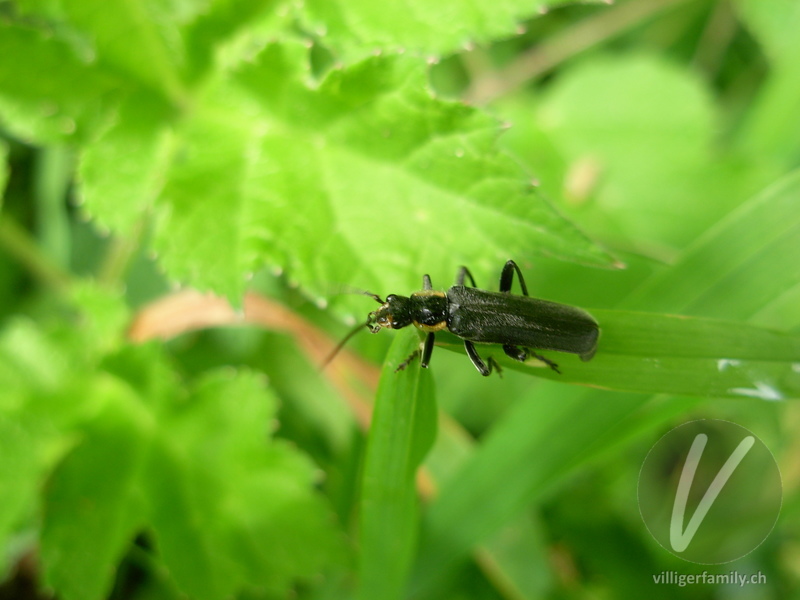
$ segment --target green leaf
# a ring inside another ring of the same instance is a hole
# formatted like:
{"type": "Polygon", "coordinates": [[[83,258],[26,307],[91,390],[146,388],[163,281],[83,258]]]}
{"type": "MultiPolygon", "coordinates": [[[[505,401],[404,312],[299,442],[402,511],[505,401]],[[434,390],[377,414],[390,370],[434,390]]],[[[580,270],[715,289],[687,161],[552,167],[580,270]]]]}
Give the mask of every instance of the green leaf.
{"type": "Polygon", "coordinates": [[[203,523],[218,512],[217,508],[209,505],[209,499],[195,490],[190,479],[191,469],[188,458],[181,457],[176,448],[171,447],[166,439],[160,439],[155,442],[150,460],[147,466],[146,492],[150,500],[150,522],[154,530],[157,549],[172,578],[181,590],[199,600],[223,598],[232,594],[237,584],[234,566],[226,556],[215,548],[214,533],[203,523]]]}
{"type": "Polygon", "coordinates": [[[161,208],[164,215],[155,241],[170,275],[238,298],[247,272],[266,265],[278,265],[318,297],[328,290],[332,281],[377,289],[402,289],[418,281],[422,264],[436,277],[450,277],[454,261],[469,263],[477,275],[509,257],[541,253],[608,267],[613,261],[533,192],[527,175],[511,157],[497,149],[498,124],[492,117],[468,107],[430,97],[423,63],[406,58],[372,58],[346,70],[332,72],[317,90],[307,84],[307,49],[301,45],[271,45],[237,73],[234,88],[223,82],[210,89],[183,130],[179,161],[170,172],[161,208]]]}
{"type": "Polygon", "coordinates": [[[164,9],[170,4],[154,0],[121,0],[112,4],[97,0],[84,0],[73,2],[67,0],[61,3],[61,9],[68,22],[76,28],[88,41],[99,64],[130,82],[147,89],[176,104],[185,100],[186,93],[178,67],[185,57],[178,28],[171,11],[164,9]]]}
{"type": "Polygon", "coordinates": [[[699,79],[662,58],[648,54],[593,58],[566,73],[547,91],[537,115],[538,124],[547,135],[542,141],[533,136],[517,137],[515,144],[525,156],[553,152],[552,148],[529,149],[528,145],[550,143],[563,159],[563,173],[553,173],[552,156],[542,163],[549,167],[544,176],[560,176],[558,196],[585,205],[572,210],[607,236],[630,240],[645,253],[652,253],[661,245],[678,249],[684,247],[731,209],[763,185],[763,176],[737,161],[722,161],[711,153],[715,127],[712,97],[699,79]],[[568,178],[576,179],[582,168],[589,185],[584,197],[572,198],[568,178]]]}
{"type": "Polygon", "coordinates": [[[733,4],[740,18],[753,35],[757,37],[772,62],[793,62],[800,50],[800,39],[796,36],[797,29],[800,25],[800,5],[793,2],[785,2],[781,0],[735,0],[733,4]]]}
{"type": "Polygon", "coordinates": [[[50,393],[62,387],[70,369],[70,361],[66,347],[61,347],[48,337],[37,324],[28,319],[18,317],[6,323],[0,336],[0,383],[7,392],[32,390],[50,393]]]}
{"type": "Polygon", "coordinates": [[[45,579],[65,600],[92,600],[106,597],[112,582],[116,566],[143,520],[138,486],[140,471],[144,458],[147,422],[137,405],[139,401],[128,388],[110,379],[100,379],[91,393],[97,394],[103,403],[100,413],[88,423],[77,446],[56,470],[45,493],[44,520],[41,536],[41,554],[45,579]]]}
{"type": "Polygon", "coordinates": [[[96,217],[101,226],[112,230],[121,235],[128,235],[142,220],[146,211],[151,208],[162,185],[169,158],[168,118],[172,112],[156,96],[146,93],[133,93],[124,99],[118,109],[115,122],[81,154],[78,168],[80,200],[84,202],[87,210],[96,217]]]}
{"type": "Polygon", "coordinates": [[[95,281],[80,280],[75,282],[69,291],[70,298],[81,312],[77,329],[84,342],[81,349],[85,353],[96,360],[123,345],[126,331],[130,321],[130,312],[125,303],[125,299],[121,291],[101,287],[95,281]]]}
{"type": "Polygon", "coordinates": [[[273,397],[264,390],[262,378],[254,374],[225,372],[209,374],[199,385],[189,404],[164,419],[163,433],[154,450],[147,469],[147,487],[158,548],[174,580],[185,593],[200,600],[225,598],[245,586],[282,593],[294,582],[318,574],[324,565],[334,564],[342,549],[326,506],[313,490],[314,470],[304,457],[284,443],[268,439],[268,431],[275,408],[273,397]]]}
{"type": "Polygon", "coordinates": [[[474,43],[519,35],[523,30],[520,26],[522,20],[535,16],[548,8],[564,4],[565,0],[505,0],[489,3],[474,2],[467,4],[452,0],[444,0],[434,3],[417,0],[376,4],[363,0],[310,0],[304,4],[305,16],[310,22],[310,26],[325,42],[338,49],[347,57],[358,55],[362,56],[374,50],[396,51],[408,50],[428,55],[438,55],[455,52],[474,43]]]}
{"type": "Polygon", "coordinates": [[[351,447],[356,418],[351,410],[343,410],[342,399],[332,388],[326,372],[319,369],[319,365],[310,363],[307,352],[298,347],[297,340],[286,334],[269,333],[259,336],[262,342],[256,354],[264,357],[254,367],[264,370],[274,391],[282,400],[282,404],[291,411],[292,416],[287,415],[285,410],[282,416],[285,425],[295,419],[303,423],[299,426],[319,433],[325,444],[337,453],[344,452],[351,447]]]}
{"type": "Polygon", "coordinates": [[[415,548],[417,525],[417,504],[415,478],[418,467],[434,441],[436,428],[436,411],[430,374],[413,361],[403,372],[395,373],[395,369],[419,346],[419,337],[415,330],[397,333],[385,362],[377,394],[366,454],[361,496],[359,585],[357,597],[364,600],[398,599],[403,597],[403,588],[415,548]]]}
{"type": "Polygon", "coordinates": [[[100,364],[102,370],[124,381],[134,389],[138,395],[158,412],[181,396],[183,390],[178,384],[180,379],[167,358],[167,350],[159,340],[139,345],[124,345],[112,353],[105,356],[100,364]]]}
{"type": "Polygon", "coordinates": [[[252,159],[255,148],[252,129],[236,109],[199,105],[194,115],[181,129],[177,161],[169,170],[165,187],[159,201],[162,211],[154,242],[161,264],[173,278],[189,282],[202,289],[210,288],[237,301],[241,297],[247,273],[251,273],[258,265],[254,246],[260,233],[255,218],[259,205],[254,202],[251,179],[252,159]]]}
{"type": "Polygon", "coordinates": [[[182,33],[186,43],[189,76],[195,78],[208,71],[216,57],[216,50],[242,32],[257,38],[263,31],[264,17],[269,13],[268,9],[273,9],[280,4],[280,0],[217,0],[204,7],[202,13],[184,28],[182,33]]]}
{"type": "MultiPolygon", "coordinates": [[[[37,506],[39,491],[45,471],[43,457],[43,437],[40,425],[31,419],[27,419],[17,413],[8,414],[5,410],[0,416],[0,488],[3,492],[0,502],[0,544],[4,548],[8,548],[8,538],[24,517],[31,517],[31,510],[37,506]]],[[[0,573],[6,572],[9,551],[5,550],[0,556],[0,573]]]]}
{"type": "Polygon", "coordinates": [[[734,5],[744,24],[762,45],[771,64],[766,82],[758,88],[755,101],[751,103],[738,134],[738,145],[754,159],[761,161],[768,160],[781,166],[796,164],[793,159],[799,150],[800,126],[794,116],[800,97],[800,68],[796,59],[800,50],[800,39],[796,34],[800,24],[800,9],[796,3],[779,0],[737,0],[734,5]]]}
{"type": "Polygon", "coordinates": [[[0,56],[24,57],[25,60],[5,60],[0,62],[0,118],[11,131],[27,140],[46,141],[57,141],[74,135],[85,136],[100,124],[113,103],[116,94],[121,85],[119,80],[89,65],[77,57],[72,47],[64,41],[32,29],[0,22],[0,56]]]}

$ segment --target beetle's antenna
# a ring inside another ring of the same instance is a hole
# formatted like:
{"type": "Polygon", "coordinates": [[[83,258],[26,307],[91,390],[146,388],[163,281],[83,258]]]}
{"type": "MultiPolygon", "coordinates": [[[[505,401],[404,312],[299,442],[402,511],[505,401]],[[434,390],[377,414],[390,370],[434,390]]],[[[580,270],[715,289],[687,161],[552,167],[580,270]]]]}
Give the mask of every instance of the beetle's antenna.
{"type": "Polygon", "coordinates": [[[335,289],[330,291],[330,295],[353,294],[359,294],[368,296],[374,299],[378,302],[382,304],[384,301],[378,295],[368,291],[358,288],[346,285],[338,285],[335,289]]]}
{"type": "Polygon", "coordinates": [[[324,370],[352,337],[361,330],[362,327],[369,327],[373,321],[374,317],[371,312],[366,322],[357,325],[340,341],[329,355],[328,355],[320,366],[320,371],[324,370]]]}
{"type": "MultiPolygon", "coordinates": [[[[337,345],[333,350],[326,358],[320,366],[320,370],[324,370],[352,337],[361,330],[362,326],[369,328],[374,323],[375,315],[374,313],[370,313],[365,323],[359,324],[354,327],[337,345]]],[[[372,298],[380,304],[384,304],[385,301],[378,295],[364,290],[354,290],[354,292],[363,294],[372,298]]]]}
{"type": "MultiPolygon", "coordinates": [[[[358,293],[368,296],[372,298],[382,305],[385,301],[378,295],[367,291],[361,290],[360,289],[358,293]]],[[[368,323],[366,324],[369,324],[369,320],[368,323]]]]}

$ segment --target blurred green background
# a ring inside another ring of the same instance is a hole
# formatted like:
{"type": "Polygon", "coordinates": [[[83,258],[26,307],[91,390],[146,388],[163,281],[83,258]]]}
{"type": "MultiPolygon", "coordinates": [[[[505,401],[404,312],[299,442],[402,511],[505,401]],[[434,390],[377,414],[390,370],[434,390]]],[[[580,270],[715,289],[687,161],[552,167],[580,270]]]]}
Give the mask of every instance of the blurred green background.
{"type": "Polygon", "coordinates": [[[799,482],[800,378],[800,2],[793,0],[631,0],[612,3],[317,0],[0,0],[0,574],[0,598],[127,599],[273,599],[791,598],[800,596],[799,482]],[[650,447],[672,427],[700,418],[729,420],[750,429],[773,451],[783,478],[783,505],[776,527],[760,547],[732,564],[700,565],[673,557],[650,536],[637,509],[637,475],[650,447]],[[480,378],[454,340],[440,334],[429,370],[392,371],[419,342],[413,330],[356,336],[326,370],[318,368],[334,344],[376,304],[357,292],[411,294],[427,272],[440,290],[450,285],[459,266],[468,265],[481,288],[494,289],[506,259],[519,262],[532,295],[584,307],[596,316],[604,334],[592,362],[549,352],[564,374],[501,358],[503,377],[480,378]],[[659,573],[725,573],[765,575],[760,584],[655,585],[659,573]]]}

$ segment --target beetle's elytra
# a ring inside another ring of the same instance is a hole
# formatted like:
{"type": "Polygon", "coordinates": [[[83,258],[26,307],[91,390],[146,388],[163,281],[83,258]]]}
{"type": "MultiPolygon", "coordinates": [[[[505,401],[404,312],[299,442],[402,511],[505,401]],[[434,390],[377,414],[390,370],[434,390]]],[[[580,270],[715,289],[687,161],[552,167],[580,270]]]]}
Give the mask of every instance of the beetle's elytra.
{"type": "MultiPolygon", "coordinates": [[[[477,288],[473,277],[466,267],[461,267],[456,278],[456,283],[445,292],[433,290],[429,275],[423,276],[423,289],[407,297],[393,294],[382,300],[378,295],[368,294],[382,305],[368,315],[366,325],[374,334],[382,328],[400,329],[412,324],[428,334],[422,351],[421,366],[427,368],[429,364],[436,332],[446,330],[464,340],[465,349],[473,364],[482,375],[487,376],[500,367],[491,356],[485,363],[475,348],[475,343],[500,344],[506,354],[514,360],[523,361],[532,356],[542,361],[560,374],[556,363],[532,351],[532,349],[551,350],[576,354],[584,361],[590,360],[596,351],[599,329],[597,322],[586,312],[575,307],[530,297],[520,269],[514,261],[509,260],[502,269],[498,293],[477,288]],[[510,291],[515,271],[524,295],[514,295],[510,291]],[[467,277],[473,287],[464,286],[467,277]]],[[[397,368],[404,368],[417,352],[397,368]]],[[[337,350],[346,342],[356,329],[338,346],[337,350]]]]}

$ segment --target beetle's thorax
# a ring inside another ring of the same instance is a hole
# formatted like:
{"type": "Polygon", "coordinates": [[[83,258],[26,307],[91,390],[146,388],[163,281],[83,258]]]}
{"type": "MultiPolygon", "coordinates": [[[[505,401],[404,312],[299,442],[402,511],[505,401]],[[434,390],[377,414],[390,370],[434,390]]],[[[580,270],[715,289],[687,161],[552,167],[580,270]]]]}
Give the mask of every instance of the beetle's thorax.
{"type": "Polygon", "coordinates": [[[412,318],[412,323],[418,328],[428,333],[440,331],[447,327],[447,313],[448,301],[445,292],[434,290],[422,290],[411,295],[410,302],[410,310],[412,318]]]}

